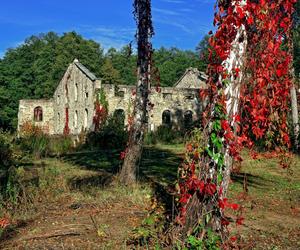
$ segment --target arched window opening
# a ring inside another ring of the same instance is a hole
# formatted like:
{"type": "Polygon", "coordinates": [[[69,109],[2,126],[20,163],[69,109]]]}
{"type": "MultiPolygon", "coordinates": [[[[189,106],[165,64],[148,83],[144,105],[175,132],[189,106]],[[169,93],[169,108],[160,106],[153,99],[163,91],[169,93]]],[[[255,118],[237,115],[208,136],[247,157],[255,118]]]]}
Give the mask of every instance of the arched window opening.
{"type": "Polygon", "coordinates": [[[43,120],[43,112],[42,107],[39,106],[35,108],[34,111],[34,121],[37,122],[42,122],[43,120]]]}
{"type": "Polygon", "coordinates": [[[76,110],[74,114],[74,128],[77,128],[78,126],[78,111],[76,110]]]}
{"type": "Polygon", "coordinates": [[[67,105],[68,101],[68,86],[69,85],[65,84],[65,102],[67,105]]]}
{"type": "Polygon", "coordinates": [[[84,129],[87,129],[88,127],[88,111],[89,110],[85,109],[84,123],[84,129]]]}
{"type": "Polygon", "coordinates": [[[115,94],[116,97],[120,97],[124,98],[125,94],[125,92],[123,91],[116,91],[115,94]]]}
{"type": "Polygon", "coordinates": [[[193,125],[193,112],[189,110],[185,112],[184,115],[184,128],[186,129],[190,129],[193,125]]]}
{"type": "Polygon", "coordinates": [[[74,91],[75,93],[74,92],[75,95],[75,101],[78,101],[78,85],[76,82],[74,91]]]}
{"type": "Polygon", "coordinates": [[[118,109],[116,110],[115,110],[113,115],[116,123],[119,125],[124,126],[125,124],[125,111],[122,109],[118,109]]]}
{"type": "Polygon", "coordinates": [[[57,114],[58,118],[58,123],[60,126],[60,119],[61,121],[60,114],[60,113],[57,114]]]}
{"type": "Polygon", "coordinates": [[[166,126],[171,126],[171,112],[169,110],[165,110],[162,114],[162,124],[166,126]]]}

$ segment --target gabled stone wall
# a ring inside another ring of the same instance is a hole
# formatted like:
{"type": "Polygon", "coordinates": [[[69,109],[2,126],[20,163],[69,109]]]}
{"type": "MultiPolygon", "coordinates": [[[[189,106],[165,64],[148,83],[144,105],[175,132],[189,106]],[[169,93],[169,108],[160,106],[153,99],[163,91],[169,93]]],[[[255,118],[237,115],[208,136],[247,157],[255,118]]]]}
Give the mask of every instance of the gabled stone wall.
{"type": "MultiPolygon", "coordinates": [[[[101,81],[92,73],[75,59],[68,67],[54,94],[53,99],[49,100],[20,100],[18,119],[18,131],[22,130],[22,125],[27,122],[33,122],[34,110],[35,107],[41,106],[43,110],[43,122],[34,122],[35,125],[42,127],[46,133],[59,135],[64,133],[67,119],[70,135],[79,135],[82,131],[86,132],[94,130],[93,122],[96,93],[101,87],[104,91],[109,107],[109,114],[113,114],[117,111],[122,111],[125,115],[125,123],[127,124],[129,115],[133,111],[135,86],[119,85],[118,86],[106,84],[101,85],[101,81]]],[[[154,107],[149,109],[149,130],[155,130],[165,122],[169,122],[168,126],[177,129],[183,128],[187,117],[193,121],[200,119],[203,110],[206,104],[199,99],[199,89],[206,89],[205,75],[197,70],[189,68],[176,84],[174,87],[164,87],[159,93],[153,87],[149,94],[150,103],[154,107]]]]}
{"type": "Polygon", "coordinates": [[[62,134],[66,125],[67,113],[68,113],[69,119],[68,125],[70,130],[70,134],[76,135],[81,133],[83,131],[89,131],[93,130],[93,121],[94,111],[95,93],[96,89],[101,87],[101,82],[96,77],[92,77],[84,71],[78,66],[78,61],[76,61],[69,66],[58,86],[54,94],[54,122],[55,134],[62,134]]]}

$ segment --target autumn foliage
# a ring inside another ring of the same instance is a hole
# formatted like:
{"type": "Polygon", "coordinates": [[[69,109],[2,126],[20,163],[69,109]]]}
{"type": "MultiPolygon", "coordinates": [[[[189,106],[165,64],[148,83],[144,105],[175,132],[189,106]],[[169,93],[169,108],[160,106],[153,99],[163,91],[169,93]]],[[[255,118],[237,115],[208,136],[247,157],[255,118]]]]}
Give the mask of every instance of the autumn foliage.
{"type": "MultiPolygon", "coordinates": [[[[210,64],[207,71],[209,77],[208,81],[209,87],[208,91],[201,92],[200,96],[209,100],[209,104],[204,115],[204,141],[201,146],[195,142],[188,144],[186,150],[186,158],[180,169],[179,184],[180,202],[180,212],[178,220],[181,224],[185,224],[189,203],[197,196],[200,202],[211,209],[211,214],[219,218],[223,227],[226,227],[229,223],[224,214],[224,208],[239,209],[239,205],[228,201],[223,181],[228,167],[225,162],[226,154],[236,160],[242,160],[239,153],[243,146],[253,147],[255,141],[263,138],[267,146],[278,151],[287,150],[290,146],[290,139],[288,134],[287,115],[289,108],[289,91],[291,84],[290,68],[292,63],[292,56],[289,49],[290,43],[290,32],[292,24],[292,16],[296,0],[265,1],[266,0],[252,1],[218,1],[218,7],[215,16],[214,23],[217,27],[216,33],[210,37],[210,64]],[[240,108],[238,113],[228,114],[226,107],[228,100],[226,93],[231,81],[242,75],[239,97],[240,108]],[[244,64],[228,68],[224,62],[229,58],[234,44],[242,43],[246,40],[244,64]],[[245,31],[246,35],[236,36],[241,29],[245,31]]],[[[244,218],[240,217],[236,220],[236,224],[241,224],[244,218]]]]}

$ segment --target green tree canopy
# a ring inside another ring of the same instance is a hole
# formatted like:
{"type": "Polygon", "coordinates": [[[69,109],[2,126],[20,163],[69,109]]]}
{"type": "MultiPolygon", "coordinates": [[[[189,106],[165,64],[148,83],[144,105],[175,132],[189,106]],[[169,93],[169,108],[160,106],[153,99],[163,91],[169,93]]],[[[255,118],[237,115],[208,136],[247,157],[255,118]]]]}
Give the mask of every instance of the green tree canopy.
{"type": "MultiPolygon", "coordinates": [[[[17,116],[19,100],[26,99],[51,98],[68,65],[76,58],[98,77],[102,78],[104,82],[115,84],[135,85],[137,77],[136,72],[137,59],[130,46],[125,46],[118,50],[112,47],[104,54],[103,50],[99,44],[92,40],[85,39],[80,35],[75,32],[70,32],[59,35],[53,32],[29,37],[24,43],[16,48],[8,50],[3,59],[0,59],[0,128],[15,130],[17,123],[17,116]]],[[[159,71],[161,86],[173,86],[185,71],[189,67],[195,67],[204,72],[207,64],[199,55],[200,51],[181,50],[177,48],[166,48],[162,47],[154,51],[154,65],[159,71]]]]}
{"type": "Polygon", "coordinates": [[[81,36],[74,32],[66,33],[60,36],[53,32],[30,37],[23,42],[25,43],[14,49],[9,49],[2,60],[0,60],[0,127],[6,129],[16,129],[18,104],[20,99],[49,98],[52,96],[54,91],[67,67],[76,57],[92,71],[101,76],[101,69],[104,59],[103,51],[99,44],[91,40],[86,40],[81,36]]]}

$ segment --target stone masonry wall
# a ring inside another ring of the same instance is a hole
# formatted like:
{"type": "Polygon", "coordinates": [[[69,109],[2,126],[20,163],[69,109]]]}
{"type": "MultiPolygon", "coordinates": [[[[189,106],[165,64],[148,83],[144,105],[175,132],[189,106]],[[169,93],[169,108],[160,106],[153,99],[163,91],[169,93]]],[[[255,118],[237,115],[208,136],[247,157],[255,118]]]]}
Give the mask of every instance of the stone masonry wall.
{"type": "MultiPolygon", "coordinates": [[[[170,111],[172,127],[176,129],[183,128],[184,116],[187,112],[191,112],[193,121],[200,119],[204,107],[204,103],[201,103],[199,99],[199,89],[184,89],[167,87],[169,88],[161,88],[161,92],[157,92],[153,87],[149,96],[150,103],[154,104],[153,109],[149,113],[149,129],[153,131],[163,124],[162,116],[164,111],[170,111]]],[[[123,110],[125,113],[125,122],[127,125],[128,116],[133,108],[132,93],[135,89],[135,86],[126,86],[122,85],[117,87],[113,85],[103,84],[102,87],[106,95],[109,107],[109,114],[113,114],[117,110],[123,110]]]]}
{"type": "MultiPolygon", "coordinates": [[[[77,135],[84,131],[93,131],[94,104],[97,90],[103,88],[109,107],[109,114],[112,115],[116,111],[122,110],[125,115],[125,124],[127,124],[129,114],[133,111],[133,103],[135,86],[119,85],[118,86],[107,84],[101,85],[101,81],[92,73],[75,59],[73,63],[70,64],[58,86],[52,100],[21,100],[19,109],[18,120],[18,128],[20,129],[25,122],[29,121],[33,122],[34,112],[34,108],[40,106],[43,110],[43,122],[35,122],[35,125],[42,127],[46,133],[59,135],[63,134],[67,119],[67,114],[66,110],[68,110],[68,124],[71,135],[77,135]]],[[[186,117],[189,117],[193,121],[201,119],[201,115],[205,105],[199,98],[199,89],[206,88],[205,79],[205,75],[196,69],[188,68],[185,73],[173,87],[165,87],[159,92],[152,88],[149,95],[150,102],[154,108],[149,110],[149,130],[154,131],[166,121],[163,118],[164,114],[168,113],[168,117],[169,125],[175,129],[180,129],[184,127],[186,117]]]]}
{"type": "Polygon", "coordinates": [[[95,92],[97,88],[100,88],[101,84],[99,80],[91,79],[74,63],[69,66],[63,78],[59,84],[54,94],[54,120],[55,134],[62,134],[64,130],[66,122],[66,109],[68,109],[69,123],[70,134],[76,135],[81,133],[83,131],[89,131],[93,130],[94,103],[95,101],[95,92]]]}
{"type": "Polygon", "coordinates": [[[20,100],[19,104],[18,123],[18,131],[22,133],[22,127],[27,123],[28,123],[32,124],[41,128],[45,133],[52,134],[54,133],[53,106],[53,100],[51,99],[49,100],[42,99],[38,100],[20,100]],[[43,118],[42,121],[34,121],[34,109],[38,107],[41,107],[42,109],[43,118]]]}

